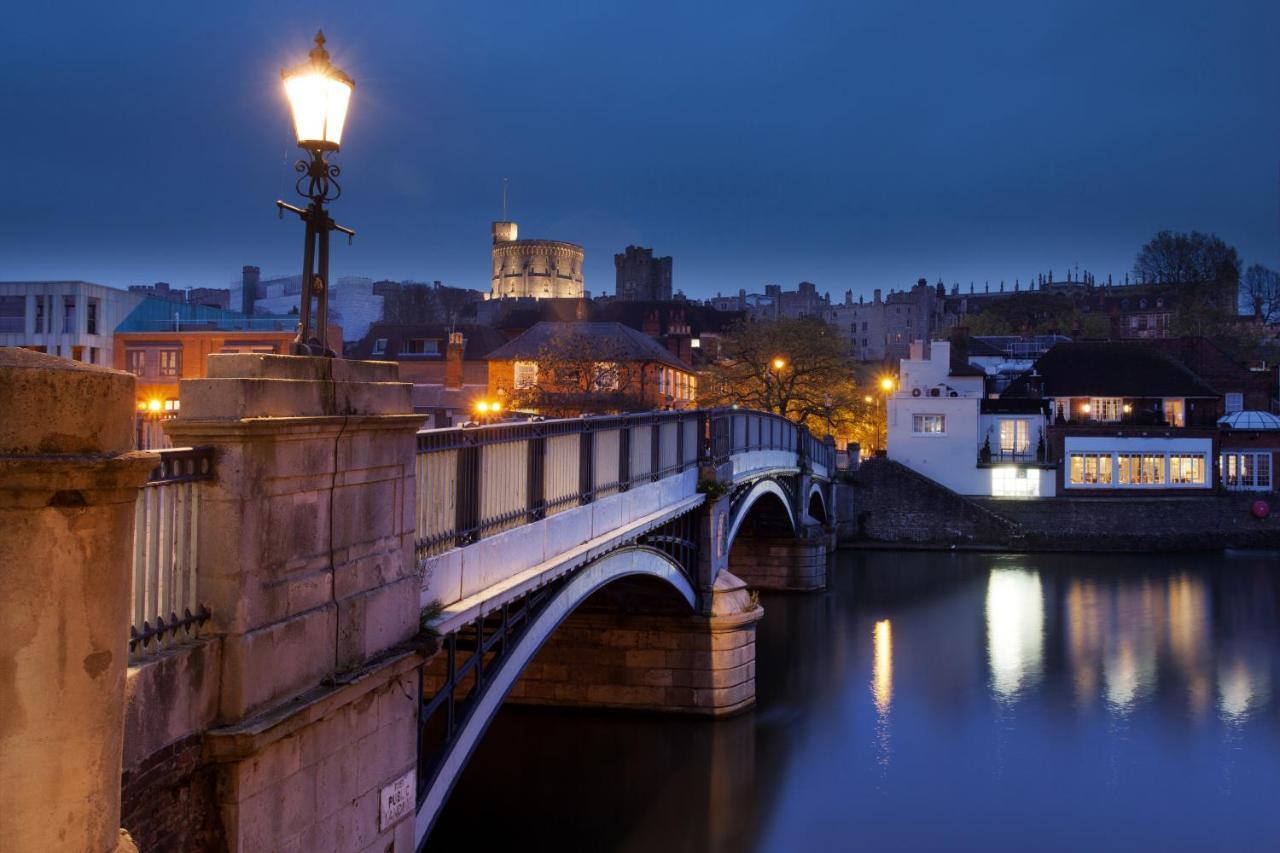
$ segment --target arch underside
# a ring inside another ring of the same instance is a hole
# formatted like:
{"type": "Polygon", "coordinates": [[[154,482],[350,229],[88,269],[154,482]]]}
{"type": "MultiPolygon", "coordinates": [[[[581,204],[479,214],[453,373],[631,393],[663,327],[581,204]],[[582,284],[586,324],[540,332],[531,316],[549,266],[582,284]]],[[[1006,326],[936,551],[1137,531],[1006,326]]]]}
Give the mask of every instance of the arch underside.
{"type": "MultiPolygon", "coordinates": [[[[416,845],[421,847],[454,785],[483,734],[511,688],[551,634],[583,602],[607,586],[623,578],[649,577],[663,582],[694,610],[698,596],[683,567],[669,554],[648,545],[630,545],[609,554],[530,594],[517,616],[507,606],[487,617],[491,623],[497,623],[497,630],[487,639],[478,621],[470,639],[472,655],[464,666],[471,666],[476,676],[475,686],[457,711],[449,695],[459,672],[454,645],[447,645],[449,682],[424,708],[423,719],[428,722],[434,712],[447,710],[451,724],[455,713],[459,716],[456,727],[427,767],[420,758],[418,778],[430,780],[420,794],[415,829],[416,845]],[[511,621],[517,622],[517,632],[511,633],[511,621]]],[[[446,644],[456,640],[456,635],[446,638],[446,644]]]]}
{"type": "Polygon", "coordinates": [[[792,535],[798,535],[799,527],[793,505],[793,498],[782,484],[771,478],[755,481],[742,496],[734,501],[731,522],[724,546],[724,553],[729,553],[740,530],[746,520],[762,521],[776,527],[785,526],[792,535]]]}

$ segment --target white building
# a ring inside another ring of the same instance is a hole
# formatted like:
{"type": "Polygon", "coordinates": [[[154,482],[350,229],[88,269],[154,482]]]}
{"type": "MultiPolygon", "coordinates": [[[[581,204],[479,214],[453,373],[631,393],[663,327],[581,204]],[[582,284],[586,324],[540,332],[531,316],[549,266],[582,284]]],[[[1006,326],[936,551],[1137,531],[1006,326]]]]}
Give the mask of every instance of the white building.
{"type": "Polygon", "coordinates": [[[914,341],[910,346],[910,357],[901,361],[898,387],[888,400],[888,457],[960,494],[1005,497],[1038,497],[1055,495],[1055,467],[1038,462],[1044,457],[1044,416],[1039,401],[1015,400],[986,400],[984,371],[965,362],[952,364],[951,343],[914,341]]]}
{"type": "MultiPolygon", "coordinates": [[[[382,316],[384,297],[373,292],[373,279],[361,276],[344,276],[335,279],[329,295],[329,322],[341,326],[344,341],[354,341],[363,338],[372,324],[380,320],[382,316]]],[[[254,306],[256,313],[287,315],[299,309],[301,296],[301,275],[259,280],[254,306]]],[[[243,282],[231,284],[231,305],[242,305],[243,282]]]]}
{"type": "Polygon", "coordinates": [[[141,295],[83,281],[0,282],[0,346],[22,347],[87,363],[108,366],[113,365],[113,337],[116,326],[143,300],[141,295]]]}

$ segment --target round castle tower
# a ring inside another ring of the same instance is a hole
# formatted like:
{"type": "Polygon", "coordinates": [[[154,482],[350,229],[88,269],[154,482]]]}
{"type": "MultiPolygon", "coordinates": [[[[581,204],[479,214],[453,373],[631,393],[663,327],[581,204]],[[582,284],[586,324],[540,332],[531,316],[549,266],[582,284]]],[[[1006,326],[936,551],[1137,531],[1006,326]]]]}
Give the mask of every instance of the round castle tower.
{"type": "Polygon", "coordinates": [[[492,224],[492,273],[490,298],[582,298],[584,291],[582,270],[584,251],[581,246],[561,241],[534,239],[519,240],[517,223],[513,221],[497,221],[492,224]]]}

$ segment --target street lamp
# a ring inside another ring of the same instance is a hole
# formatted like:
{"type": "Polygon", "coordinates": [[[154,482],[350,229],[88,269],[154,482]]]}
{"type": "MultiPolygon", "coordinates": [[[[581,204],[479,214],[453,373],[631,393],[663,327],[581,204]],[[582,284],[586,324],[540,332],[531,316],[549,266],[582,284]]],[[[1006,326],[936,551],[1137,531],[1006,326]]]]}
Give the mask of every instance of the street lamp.
{"type": "Polygon", "coordinates": [[[786,364],[786,360],[780,357],[775,357],[772,361],[772,366],[775,371],[780,371],[785,368],[786,364]]]}
{"type": "Polygon", "coordinates": [[[880,386],[883,391],[888,392],[892,391],[894,387],[894,382],[892,378],[885,376],[880,381],[880,386]]]}
{"type": "Polygon", "coordinates": [[[325,159],[326,152],[338,152],[354,82],[350,77],[330,63],[323,32],[318,32],[307,61],[282,73],[283,86],[289,101],[298,146],[310,154],[310,158],[298,160],[294,168],[299,175],[295,187],[299,195],[310,201],[305,209],[277,200],[280,216],[287,209],[303,219],[305,229],[299,330],[291,350],[297,355],[336,355],[327,345],[327,309],[329,282],[329,231],[337,230],[353,238],[354,230],[335,224],[323,205],[340,197],[341,188],[336,179],[342,170],[325,159]],[[316,301],[315,327],[313,331],[311,313],[313,296],[316,301]]]}

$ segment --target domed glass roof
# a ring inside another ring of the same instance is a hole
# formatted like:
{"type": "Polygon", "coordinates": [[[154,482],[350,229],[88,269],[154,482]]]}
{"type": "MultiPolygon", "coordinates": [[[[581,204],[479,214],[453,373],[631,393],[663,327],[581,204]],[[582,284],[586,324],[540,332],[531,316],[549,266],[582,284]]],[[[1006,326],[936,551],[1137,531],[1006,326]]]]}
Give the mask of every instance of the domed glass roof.
{"type": "Polygon", "coordinates": [[[1266,412],[1258,411],[1240,411],[1222,417],[1217,422],[1219,427],[1225,427],[1237,430],[1269,430],[1280,431],[1280,417],[1266,412]]]}

